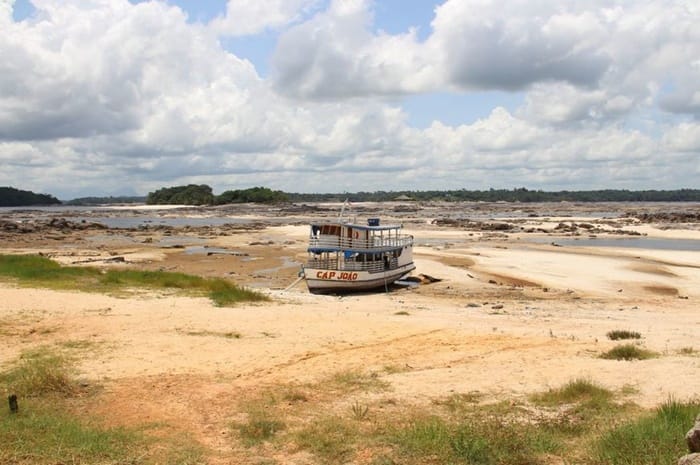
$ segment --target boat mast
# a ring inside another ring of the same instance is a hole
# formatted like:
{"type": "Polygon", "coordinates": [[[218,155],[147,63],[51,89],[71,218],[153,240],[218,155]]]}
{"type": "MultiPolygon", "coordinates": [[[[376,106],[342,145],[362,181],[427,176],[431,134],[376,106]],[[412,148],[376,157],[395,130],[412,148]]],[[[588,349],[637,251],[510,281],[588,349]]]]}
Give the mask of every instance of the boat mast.
{"type": "Polygon", "coordinates": [[[341,218],[342,219],[346,206],[348,202],[348,198],[346,198],[342,205],[341,210],[338,216],[338,221],[340,222],[341,218]]]}

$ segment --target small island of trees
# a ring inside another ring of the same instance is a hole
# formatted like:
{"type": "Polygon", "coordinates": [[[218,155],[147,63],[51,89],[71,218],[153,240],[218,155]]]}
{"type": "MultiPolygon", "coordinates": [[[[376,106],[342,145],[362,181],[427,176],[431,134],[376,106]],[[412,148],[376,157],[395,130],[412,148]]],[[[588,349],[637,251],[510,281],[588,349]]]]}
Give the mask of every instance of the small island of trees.
{"type": "Polygon", "coordinates": [[[45,194],[39,194],[29,191],[21,190],[11,187],[0,187],[0,206],[6,207],[25,206],[36,206],[61,204],[61,201],[51,195],[45,194]]]}
{"type": "Polygon", "coordinates": [[[207,185],[199,185],[191,184],[184,186],[178,186],[163,188],[149,193],[146,199],[147,204],[211,205],[219,205],[235,203],[265,203],[284,202],[289,200],[288,195],[280,191],[276,191],[263,187],[255,187],[247,189],[237,190],[228,190],[219,195],[214,195],[211,187],[207,185]]]}

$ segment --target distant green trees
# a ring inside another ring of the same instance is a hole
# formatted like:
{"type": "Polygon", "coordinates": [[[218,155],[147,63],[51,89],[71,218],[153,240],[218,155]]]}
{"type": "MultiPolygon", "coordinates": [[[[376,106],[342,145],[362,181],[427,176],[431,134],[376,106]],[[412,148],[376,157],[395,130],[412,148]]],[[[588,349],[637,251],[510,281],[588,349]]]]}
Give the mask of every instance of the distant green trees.
{"type": "Polygon", "coordinates": [[[85,197],[77,198],[64,202],[65,205],[76,206],[110,205],[113,204],[138,204],[146,202],[146,196],[106,196],[108,197],[85,197]]]}
{"type": "Polygon", "coordinates": [[[192,205],[210,205],[214,204],[214,197],[211,186],[205,185],[200,185],[190,184],[185,186],[178,186],[162,188],[153,192],[149,192],[146,199],[146,204],[169,204],[192,205]]]}
{"type": "Polygon", "coordinates": [[[680,201],[687,202],[700,202],[700,189],[652,190],[635,191],[610,189],[586,191],[555,191],[529,190],[525,188],[509,189],[469,190],[464,189],[456,190],[410,191],[384,191],[331,194],[288,194],[289,201],[296,202],[322,202],[350,200],[351,202],[372,201],[391,201],[403,196],[418,201],[471,201],[494,202],[560,202],[564,201],[577,202],[672,202],[680,201]]]}
{"type": "Polygon", "coordinates": [[[288,193],[263,187],[255,187],[246,189],[228,190],[219,195],[214,195],[210,186],[189,184],[191,185],[164,188],[149,193],[145,203],[152,204],[217,205],[236,203],[312,202],[343,201],[347,199],[353,202],[372,201],[390,201],[399,198],[408,198],[418,201],[471,201],[494,202],[560,202],[564,201],[575,202],[629,202],[654,201],[673,202],[679,201],[692,202],[700,202],[700,190],[694,189],[629,191],[612,189],[588,191],[560,191],[552,192],[522,188],[510,189],[422,191],[382,191],[335,194],[319,193],[304,194],[296,193],[288,193]]]}
{"type": "Polygon", "coordinates": [[[283,202],[288,200],[288,195],[281,191],[274,191],[268,188],[262,187],[257,187],[239,190],[228,190],[219,195],[214,195],[210,186],[206,185],[197,185],[192,184],[184,186],[178,186],[163,188],[149,193],[146,199],[146,204],[169,204],[192,205],[219,205],[233,203],[262,203],[283,202]]]}
{"type": "Polygon", "coordinates": [[[45,194],[37,194],[33,192],[18,189],[10,187],[0,187],[0,206],[20,206],[43,205],[48,205],[61,204],[61,201],[51,195],[45,194]]]}
{"type": "Polygon", "coordinates": [[[228,190],[216,197],[215,202],[217,204],[244,203],[263,203],[284,202],[289,200],[289,196],[285,193],[281,191],[275,191],[265,187],[253,187],[253,188],[238,190],[228,190]]]}

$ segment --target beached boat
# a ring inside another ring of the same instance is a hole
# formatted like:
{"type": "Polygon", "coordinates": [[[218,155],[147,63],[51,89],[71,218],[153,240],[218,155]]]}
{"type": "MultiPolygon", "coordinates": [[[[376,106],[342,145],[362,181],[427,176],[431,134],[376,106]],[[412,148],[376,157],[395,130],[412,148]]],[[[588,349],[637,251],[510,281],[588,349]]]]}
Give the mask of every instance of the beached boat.
{"type": "Polygon", "coordinates": [[[308,250],[308,260],[301,270],[310,292],[329,292],[365,290],[387,287],[415,269],[412,254],[413,236],[401,233],[402,226],[397,224],[381,225],[379,218],[371,218],[364,224],[339,220],[335,222],[323,222],[311,224],[308,250]]]}

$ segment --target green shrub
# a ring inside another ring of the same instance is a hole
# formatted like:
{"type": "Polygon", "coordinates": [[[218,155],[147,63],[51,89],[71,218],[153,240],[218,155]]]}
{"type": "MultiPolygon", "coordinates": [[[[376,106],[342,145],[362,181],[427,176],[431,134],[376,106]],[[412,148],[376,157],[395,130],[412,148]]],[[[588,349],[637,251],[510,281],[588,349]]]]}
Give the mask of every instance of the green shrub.
{"type": "Polygon", "coordinates": [[[617,360],[627,360],[625,361],[650,359],[656,356],[654,352],[641,348],[633,344],[627,344],[623,345],[617,346],[599,356],[604,359],[617,360]]]}
{"type": "Polygon", "coordinates": [[[636,339],[640,339],[642,335],[638,332],[623,330],[614,330],[610,331],[606,334],[609,339],[613,340],[636,339]]]}
{"type": "Polygon", "coordinates": [[[612,392],[597,385],[588,379],[583,378],[579,378],[569,382],[560,388],[550,390],[546,392],[533,395],[531,398],[534,402],[547,405],[579,402],[584,401],[599,404],[606,404],[612,397],[612,392]]]}

